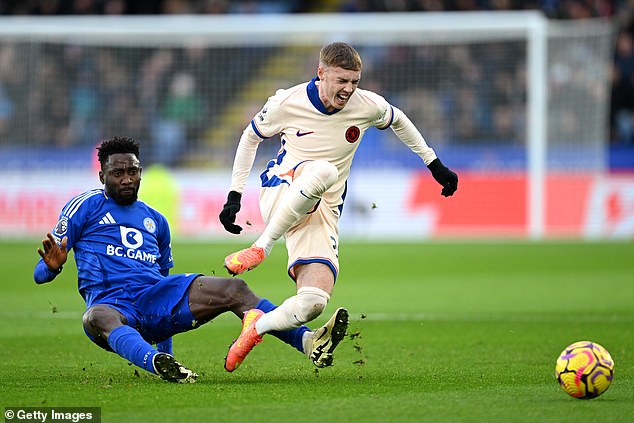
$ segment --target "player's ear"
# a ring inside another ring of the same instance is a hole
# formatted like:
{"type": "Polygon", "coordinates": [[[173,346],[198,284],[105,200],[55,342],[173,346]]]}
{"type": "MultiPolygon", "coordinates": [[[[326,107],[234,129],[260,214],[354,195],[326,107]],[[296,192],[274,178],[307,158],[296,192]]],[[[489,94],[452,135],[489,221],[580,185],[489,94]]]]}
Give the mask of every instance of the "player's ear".
{"type": "Polygon", "coordinates": [[[325,70],[324,66],[321,65],[323,64],[319,64],[317,71],[317,75],[320,80],[323,80],[323,75],[324,77],[325,70]]]}
{"type": "Polygon", "coordinates": [[[101,183],[104,184],[105,184],[105,180],[103,171],[101,169],[99,172],[99,178],[101,183]]]}

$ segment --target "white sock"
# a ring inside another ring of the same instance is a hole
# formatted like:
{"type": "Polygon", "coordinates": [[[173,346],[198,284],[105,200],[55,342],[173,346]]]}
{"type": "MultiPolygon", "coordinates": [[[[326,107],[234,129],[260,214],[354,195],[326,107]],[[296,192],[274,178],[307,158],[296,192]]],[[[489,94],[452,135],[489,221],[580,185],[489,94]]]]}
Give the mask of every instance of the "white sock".
{"type": "Polygon", "coordinates": [[[298,290],[296,295],[287,299],[279,306],[275,309],[265,314],[257,320],[255,327],[258,334],[261,335],[273,330],[287,330],[296,328],[318,317],[326,306],[330,298],[329,294],[319,288],[313,287],[303,287],[298,290]]]}
{"type": "Polygon", "coordinates": [[[297,296],[293,296],[285,300],[282,304],[272,311],[268,312],[258,319],[255,326],[258,334],[261,335],[272,330],[286,330],[299,327],[302,323],[298,322],[294,317],[295,304],[297,296]]]}
{"type": "Polygon", "coordinates": [[[269,255],[275,242],[285,234],[287,230],[314,207],[321,198],[325,191],[335,183],[338,176],[338,172],[335,166],[326,161],[313,161],[305,163],[300,175],[291,184],[279,207],[275,211],[261,236],[253,244],[264,249],[265,255],[269,255]]]}
{"type": "Polygon", "coordinates": [[[302,338],[302,343],[304,354],[310,357],[310,355],[312,348],[312,344],[314,337],[314,332],[312,331],[305,331],[302,338]]]}

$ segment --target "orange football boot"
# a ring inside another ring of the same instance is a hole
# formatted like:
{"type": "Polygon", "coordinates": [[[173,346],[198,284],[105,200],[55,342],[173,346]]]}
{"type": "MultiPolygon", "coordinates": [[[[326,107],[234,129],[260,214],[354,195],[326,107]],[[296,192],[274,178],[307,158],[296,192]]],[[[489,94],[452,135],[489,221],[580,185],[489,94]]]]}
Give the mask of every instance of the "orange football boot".
{"type": "Polygon", "coordinates": [[[263,311],[256,309],[251,309],[246,312],[243,319],[243,324],[241,333],[238,338],[234,341],[229,350],[225,359],[225,371],[232,372],[239,367],[247,355],[254,347],[254,346],[263,341],[262,336],[257,333],[255,326],[255,324],[260,317],[264,315],[263,311]]]}
{"type": "Polygon", "coordinates": [[[230,254],[224,259],[224,266],[230,274],[234,276],[245,272],[246,271],[251,270],[260,264],[265,258],[265,253],[263,249],[254,245],[250,247],[230,254]]]}

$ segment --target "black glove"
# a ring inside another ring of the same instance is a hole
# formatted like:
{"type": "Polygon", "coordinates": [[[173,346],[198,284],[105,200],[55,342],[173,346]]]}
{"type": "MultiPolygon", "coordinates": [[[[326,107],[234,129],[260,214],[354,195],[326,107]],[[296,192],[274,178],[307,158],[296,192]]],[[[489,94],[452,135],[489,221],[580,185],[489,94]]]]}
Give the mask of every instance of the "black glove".
{"type": "Polygon", "coordinates": [[[230,191],[228,194],[227,201],[224,205],[222,210],[219,215],[219,219],[222,224],[227,231],[234,234],[238,234],[242,231],[242,227],[235,224],[236,216],[239,211],[241,207],[240,203],[242,195],[241,193],[234,191],[230,191]]]}
{"type": "Polygon", "coordinates": [[[458,177],[456,173],[455,173],[445,166],[442,163],[437,157],[428,166],[434,178],[439,184],[443,186],[441,193],[444,197],[452,196],[457,189],[458,185],[458,177]]]}

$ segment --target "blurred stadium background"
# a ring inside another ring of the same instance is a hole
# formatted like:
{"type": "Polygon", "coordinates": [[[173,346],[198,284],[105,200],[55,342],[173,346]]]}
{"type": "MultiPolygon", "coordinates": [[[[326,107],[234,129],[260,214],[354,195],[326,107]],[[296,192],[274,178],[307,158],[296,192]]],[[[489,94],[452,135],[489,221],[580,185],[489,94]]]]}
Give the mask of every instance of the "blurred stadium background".
{"type": "MultiPolygon", "coordinates": [[[[319,47],[338,38],[358,47],[365,65],[361,86],[380,93],[410,116],[446,164],[460,172],[461,182],[457,197],[447,200],[440,197],[438,187],[418,159],[389,131],[368,131],[355,160],[341,231],[350,238],[399,239],[511,237],[516,238],[633,239],[634,227],[634,1],[399,0],[261,1],[160,1],[84,0],[0,1],[0,238],[40,237],[54,225],[62,205],[73,195],[97,185],[94,148],[100,140],[116,135],[132,136],[141,142],[145,168],[142,198],[168,215],[179,237],[228,238],[216,220],[229,184],[233,155],[242,129],[275,90],[309,80],[315,74],[319,47]]],[[[279,149],[278,139],[261,144],[240,219],[249,223],[247,236],[255,237],[262,225],[257,206],[259,168],[279,149]]]]}

